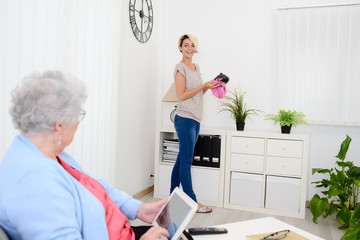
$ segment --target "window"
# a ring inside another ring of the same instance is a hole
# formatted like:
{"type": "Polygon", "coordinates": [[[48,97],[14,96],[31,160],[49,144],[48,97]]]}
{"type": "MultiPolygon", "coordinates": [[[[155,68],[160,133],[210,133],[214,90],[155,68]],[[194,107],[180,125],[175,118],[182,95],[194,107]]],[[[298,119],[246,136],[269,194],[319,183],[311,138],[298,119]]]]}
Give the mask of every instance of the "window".
{"type": "Polygon", "coordinates": [[[279,108],[284,109],[290,109],[303,112],[313,124],[349,125],[360,126],[360,4],[353,5],[295,8],[278,10],[277,27],[277,50],[278,55],[277,70],[279,85],[279,108]]]}

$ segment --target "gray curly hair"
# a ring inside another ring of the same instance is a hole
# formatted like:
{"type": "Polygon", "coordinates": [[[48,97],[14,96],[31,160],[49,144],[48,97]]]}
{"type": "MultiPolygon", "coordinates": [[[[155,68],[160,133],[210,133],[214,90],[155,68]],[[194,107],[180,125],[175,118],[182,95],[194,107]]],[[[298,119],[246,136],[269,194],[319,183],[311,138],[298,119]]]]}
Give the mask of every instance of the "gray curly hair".
{"type": "Polygon", "coordinates": [[[71,126],[77,122],[82,105],[87,97],[85,85],[80,81],[70,75],[66,75],[58,71],[47,71],[42,74],[36,73],[26,77],[22,81],[11,93],[12,98],[10,110],[10,114],[15,128],[25,135],[36,135],[49,133],[54,129],[54,125],[58,120],[65,125],[71,126]]]}

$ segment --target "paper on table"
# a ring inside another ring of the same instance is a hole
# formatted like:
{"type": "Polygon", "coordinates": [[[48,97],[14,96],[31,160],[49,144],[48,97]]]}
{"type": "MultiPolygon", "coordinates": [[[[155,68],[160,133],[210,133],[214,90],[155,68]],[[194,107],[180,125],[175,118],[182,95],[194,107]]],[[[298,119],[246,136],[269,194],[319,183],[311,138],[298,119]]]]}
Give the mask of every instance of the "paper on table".
{"type": "MultiPolygon", "coordinates": [[[[311,240],[298,234],[291,230],[290,231],[284,239],[287,240],[311,240]]],[[[254,235],[250,235],[246,236],[248,240],[249,239],[260,240],[262,238],[271,234],[275,232],[269,232],[271,233],[266,233],[254,235]]]]}

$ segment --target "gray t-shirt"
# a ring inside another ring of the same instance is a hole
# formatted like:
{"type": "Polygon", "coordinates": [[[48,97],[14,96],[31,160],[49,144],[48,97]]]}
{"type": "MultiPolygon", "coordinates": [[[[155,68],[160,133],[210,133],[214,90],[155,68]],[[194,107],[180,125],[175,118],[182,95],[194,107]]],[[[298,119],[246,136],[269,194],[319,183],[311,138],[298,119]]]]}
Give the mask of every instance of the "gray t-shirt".
{"type": "MultiPolygon", "coordinates": [[[[176,114],[182,117],[189,118],[194,120],[200,122],[202,118],[203,104],[203,91],[200,92],[193,96],[189,98],[182,101],[177,97],[178,104],[176,114]]],[[[202,80],[200,71],[199,66],[195,64],[196,71],[192,71],[181,62],[176,65],[174,73],[174,80],[177,72],[178,71],[184,76],[186,81],[185,88],[186,90],[190,90],[202,85],[202,80]]]]}

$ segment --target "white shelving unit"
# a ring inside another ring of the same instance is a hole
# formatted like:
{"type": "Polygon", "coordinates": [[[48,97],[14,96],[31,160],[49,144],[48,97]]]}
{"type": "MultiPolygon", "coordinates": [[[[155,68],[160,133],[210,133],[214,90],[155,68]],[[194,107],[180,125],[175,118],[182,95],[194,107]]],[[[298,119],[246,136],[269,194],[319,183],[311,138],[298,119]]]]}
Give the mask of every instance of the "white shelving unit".
{"type": "MultiPolygon", "coordinates": [[[[224,178],[225,166],[225,155],[226,131],[214,129],[200,129],[200,135],[217,135],[221,137],[220,162],[220,168],[197,166],[191,166],[193,188],[198,200],[200,203],[212,206],[223,207],[224,178]]],[[[171,179],[171,174],[174,163],[170,162],[163,162],[162,159],[163,150],[162,143],[164,139],[177,139],[176,130],[172,127],[161,127],[156,132],[155,148],[154,183],[154,198],[163,198],[169,195],[171,179]]]]}
{"type": "Polygon", "coordinates": [[[224,199],[224,207],[234,209],[286,216],[300,218],[305,218],[305,213],[306,189],[308,154],[309,137],[306,135],[243,132],[237,131],[227,131],[226,161],[224,199]]]}

